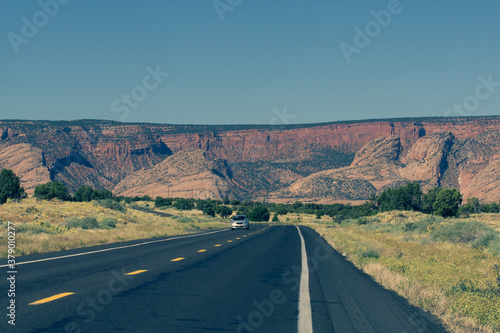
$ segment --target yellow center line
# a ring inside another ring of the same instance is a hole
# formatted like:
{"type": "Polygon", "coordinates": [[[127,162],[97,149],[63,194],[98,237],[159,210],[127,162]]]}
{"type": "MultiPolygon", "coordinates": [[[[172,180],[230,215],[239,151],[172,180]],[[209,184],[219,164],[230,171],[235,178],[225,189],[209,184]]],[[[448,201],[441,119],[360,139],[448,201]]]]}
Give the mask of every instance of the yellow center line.
{"type": "Polygon", "coordinates": [[[218,247],[222,245],[223,244],[216,244],[215,247],[218,247]]]}
{"type": "Polygon", "coordinates": [[[136,270],[138,271],[134,271],[126,274],[127,275],[136,275],[142,273],[147,272],[147,270],[136,270]]]}
{"type": "Polygon", "coordinates": [[[206,249],[201,249],[203,250],[196,251],[199,253],[207,251],[206,249]]]}
{"type": "Polygon", "coordinates": [[[245,237],[247,237],[247,235],[242,236],[245,237]]]}
{"type": "Polygon", "coordinates": [[[240,237],[236,238],[238,240],[241,238],[238,238],[240,237]]]}
{"type": "Polygon", "coordinates": [[[182,257],[180,257],[178,258],[173,259],[170,261],[175,262],[180,261],[186,258],[182,257]]]}
{"type": "Polygon", "coordinates": [[[68,296],[74,294],[73,292],[65,292],[67,293],[63,293],[55,295],[51,297],[45,298],[28,304],[31,305],[36,305],[45,303],[50,302],[57,299],[68,296]]]}
{"type": "Polygon", "coordinates": [[[232,240],[228,240],[227,242],[232,242],[232,240]]]}

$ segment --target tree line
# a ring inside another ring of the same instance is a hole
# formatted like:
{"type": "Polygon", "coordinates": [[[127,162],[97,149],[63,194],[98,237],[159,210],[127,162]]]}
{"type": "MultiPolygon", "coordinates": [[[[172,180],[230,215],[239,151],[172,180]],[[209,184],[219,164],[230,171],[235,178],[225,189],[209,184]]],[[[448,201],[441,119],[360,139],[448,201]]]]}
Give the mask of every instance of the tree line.
{"type": "MultiPolygon", "coordinates": [[[[219,216],[225,219],[234,213],[247,215],[252,221],[268,221],[273,213],[272,221],[279,222],[279,216],[291,213],[302,214],[314,214],[319,219],[326,214],[339,222],[346,219],[374,215],[380,212],[395,210],[408,210],[448,217],[484,212],[493,213],[500,213],[500,203],[481,204],[477,198],[469,198],[466,204],[462,204],[463,198],[459,190],[436,187],[424,193],[418,183],[409,183],[402,187],[386,189],[377,196],[373,196],[361,205],[304,203],[300,201],[290,204],[265,203],[251,200],[231,200],[227,198],[222,200],[183,198],[164,198],[159,196],[154,199],[146,195],[133,197],[115,196],[110,190],[96,190],[89,186],[80,186],[72,197],[65,185],[60,182],[49,182],[35,187],[34,196],[40,200],[46,200],[57,199],[63,201],[90,202],[95,200],[104,203],[105,207],[121,210],[125,209],[123,205],[116,205],[121,202],[130,203],[141,201],[154,202],[154,206],[158,208],[171,206],[179,210],[188,210],[197,209],[209,216],[219,216]]],[[[3,169],[0,173],[0,204],[5,203],[9,198],[17,200],[27,197],[18,177],[11,170],[3,169]]]]}

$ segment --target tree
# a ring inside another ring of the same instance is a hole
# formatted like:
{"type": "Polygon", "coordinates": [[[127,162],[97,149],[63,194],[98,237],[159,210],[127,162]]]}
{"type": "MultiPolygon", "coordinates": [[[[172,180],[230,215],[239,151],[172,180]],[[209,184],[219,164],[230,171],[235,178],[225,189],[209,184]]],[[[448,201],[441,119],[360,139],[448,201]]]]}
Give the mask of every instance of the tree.
{"type": "Polygon", "coordinates": [[[427,192],[427,193],[423,195],[422,200],[421,211],[424,213],[429,214],[433,214],[434,210],[433,206],[440,191],[444,190],[443,189],[439,187],[435,187],[427,192]]]}
{"type": "Polygon", "coordinates": [[[202,212],[207,215],[214,217],[215,217],[215,210],[212,205],[205,205],[203,208],[202,212]]]}
{"type": "Polygon", "coordinates": [[[278,216],[278,214],[276,213],[273,215],[272,222],[280,222],[278,216]]]}
{"type": "Polygon", "coordinates": [[[233,211],[230,207],[222,205],[217,207],[216,212],[219,215],[224,219],[230,216],[233,212],[233,211]]]}
{"type": "Polygon", "coordinates": [[[439,192],[433,205],[434,213],[441,216],[445,217],[449,217],[456,216],[459,210],[459,206],[462,202],[462,195],[458,190],[454,189],[444,189],[439,192]]]}
{"type": "Polygon", "coordinates": [[[36,186],[34,194],[37,199],[50,200],[55,198],[64,201],[70,201],[71,197],[65,185],[59,182],[50,182],[36,186]]]}
{"type": "Polygon", "coordinates": [[[95,191],[95,196],[97,200],[113,199],[114,195],[113,194],[110,190],[103,190],[99,191],[95,191]]]}
{"type": "Polygon", "coordinates": [[[155,200],[155,207],[160,207],[171,206],[172,204],[172,200],[169,198],[164,198],[160,196],[157,196],[155,200]]]}
{"type": "Polygon", "coordinates": [[[419,211],[421,207],[422,193],[419,183],[408,183],[406,186],[398,188],[388,189],[383,192],[377,199],[377,204],[381,212],[393,210],[412,210],[419,211]]]}
{"type": "Polygon", "coordinates": [[[60,200],[69,200],[69,194],[67,189],[65,185],[59,182],[47,182],[49,183],[42,184],[35,187],[34,195],[37,199],[46,200],[50,200],[56,198],[60,200]]]}
{"type": "Polygon", "coordinates": [[[26,197],[26,194],[23,187],[20,186],[20,181],[19,177],[15,175],[13,171],[9,169],[2,169],[0,173],[0,204],[4,203],[10,198],[14,199],[18,199],[26,197]]]}
{"type": "Polygon", "coordinates": [[[269,211],[268,211],[267,207],[263,206],[264,205],[259,205],[249,212],[248,217],[250,220],[255,221],[269,221],[270,215],[269,211]]]}
{"type": "Polygon", "coordinates": [[[194,204],[191,201],[191,200],[183,198],[180,198],[172,205],[176,208],[180,210],[190,210],[194,208],[194,204]]]}
{"type": "Polygon", "coordinates": [[[476,197],[472,197],[467,199],[467,202],[466,206],[470,207],[471,211],[471,213],[480,213],[481,211],[481,206],[478,198],[476,197]]]}
{"type": "Polygon", "coordinates": [[[95,192],[93,188],[84,185],[79,188],[78,189],[75,193],[74,196],[74,200],[78,202],[89,202],[95,199],[95,192]]]}
{"type": "Polygon", "coordinates": [[[287,208],[284,204],[278,204],[276,209],[276,213],[280,215],[286,215],[288,213],[288,209],[287,208]]]}

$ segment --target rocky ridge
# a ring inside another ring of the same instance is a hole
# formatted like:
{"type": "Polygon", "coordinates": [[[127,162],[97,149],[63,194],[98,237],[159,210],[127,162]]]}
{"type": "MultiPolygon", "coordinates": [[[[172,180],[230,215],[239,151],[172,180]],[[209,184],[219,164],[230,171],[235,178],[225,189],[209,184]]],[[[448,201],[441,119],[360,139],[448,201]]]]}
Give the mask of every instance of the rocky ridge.
{"type": "Polygon", "coordinates": [[[37,121],[0,121],[0,167],[13,169],[21,178],[22,183],[30,194],[36,185],[51,180],[62,181],[74,192],[80,185],[89,185],[99,189],[111,189],[117,194],[137,195],[142,193],[166,196],[176,187],[179,196],[257,198],[263,200],[292,201],[297,200],[325,202],[363,200],[385,188],[412,181],[419,181],[425,189],[437,185],[459,188],[465,196],[476,196],[485,201],[499,200],[500,117],[474,117],[470,118],[431,118],[345,122],[326,124],[282,126],[193,126],[158,124],[130,124],[107,121],[84,120],[63,122],[37,121]],[[184,158],[192,165],[188,168],[181,165],[184,158]],[[191,176],[192,180],[189,186],[183,186],[191,176]]]}

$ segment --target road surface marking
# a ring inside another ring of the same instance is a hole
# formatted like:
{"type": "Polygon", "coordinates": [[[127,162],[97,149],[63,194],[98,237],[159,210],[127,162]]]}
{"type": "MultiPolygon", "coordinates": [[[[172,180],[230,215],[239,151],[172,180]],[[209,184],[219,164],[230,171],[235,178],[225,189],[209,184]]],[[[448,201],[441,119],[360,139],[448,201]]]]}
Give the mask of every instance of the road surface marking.
{"type": "MultiPolygon", "coordinates": [[[[127,248],[145,245],[155,243],[175,240],[177,239],[181,239],[201,236],[221,232],[229,230],[227,229],[220,230],[199,234],[183,236],[178,237],[159,240],[150,241],[142,243],[116,247],[99,250],[68,255],[56,257],[42,259],[30,261],[22,262],[16,262],[16,266],[20,265],[33,263],[53,260],[72,257],[73,257],[109,251],[127,248]]],[[[10,266],[7,264],[5,265],[0,265],[0,268],[10,266]]]]}
{"type": "Polygon", "coordinates": [[[37,305],[53,301],[57,299],[61,298],[74,294],[73,292],[68,292],[59,294],[46,298],[45,298],[28,304],[31,305],[37,305]]]}
{"type": "Polygon", "coordinates": [[[183,257],[178,257],[180,258],[173,259],[170,261],[175,262],[180,261],[186,259],[183,257]]]}
{"type": "Polygon", "coordinates": [[[302,267],[300,280],[299,303],[298,328],[298,333],[309,333],[313,332],[312,325],[312,319],[310,298],[309,285],[309,272],[307,258],[307,254],[305,246],[305,242],[300,230],[299,226],[296,226],[300,237],[301,245],[301,255],[302,259],[301,266],[302,267]]]}
{"type": "Polygon", "coordinates": [[[247,237],[247,235],[243,235],[243,237],[247,237]]]}
{"type": "Polygon", "coordinates": [[[232,240],[228,240],[227,242],[232,242],[232,240]]]}
{"type": "Polygon", "coordinates": [[[147,272],[147,270],[136,270],[138,271],[134,271],[126,274],[127,275],[136,275],[142,273],[147,272]]]}
{"type": "Polygon", "coordinates": [[[201,249],[203,250],[196,251],[199,253],[207,251],[206,249],[201,249]]]}
{"type": "Polygon", "coordinates": [[[238,240],[241,238],[238,238],[240,237],[236,238],[238,240]]]}
{"type": "Polygon", "coordinates": [[[222,245],[223,244],[216,244],[215,247],[218,247],[222,245]]]}

